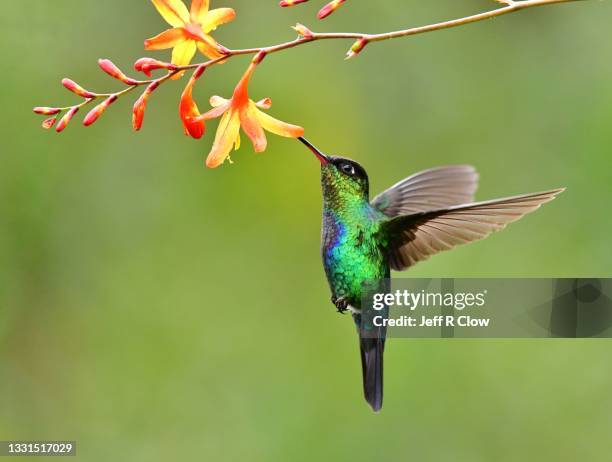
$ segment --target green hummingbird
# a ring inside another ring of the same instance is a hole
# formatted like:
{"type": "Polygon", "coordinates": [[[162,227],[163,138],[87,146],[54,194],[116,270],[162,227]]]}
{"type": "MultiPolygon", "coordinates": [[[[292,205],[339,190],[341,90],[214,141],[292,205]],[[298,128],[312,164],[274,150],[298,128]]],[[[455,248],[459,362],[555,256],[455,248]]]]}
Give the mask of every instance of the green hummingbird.
{"type": "Polygon", "coordinates": [[[477,188],[478,174],[473,166],[465,165],[442,166],[417,173],[399,182],[370,200],[368,175],[360,164],[350,159],[324,154],[304,138],[299,138],[320,161],[323,202],[321,249],[323,264],[332,295],[331,300],[340,313],[351,311],[359,336],[364,397],[374,411],[379,411],[383,403],[383,356],[385,345],[386,327],[372,327],[361,310],[363,284],[378,280],[389,281],[391,270],[402,271],[440,251],[449,250],[457,245],[479,240],[534,211],[565,190],[558,189],[482,202],[474,202],[474,195],[477,188]]]}

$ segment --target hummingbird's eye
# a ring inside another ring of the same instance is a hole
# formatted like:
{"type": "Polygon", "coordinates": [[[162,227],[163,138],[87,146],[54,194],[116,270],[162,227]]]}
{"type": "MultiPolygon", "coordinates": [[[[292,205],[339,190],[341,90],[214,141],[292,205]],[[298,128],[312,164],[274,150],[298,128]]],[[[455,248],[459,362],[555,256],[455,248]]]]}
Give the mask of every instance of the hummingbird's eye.
{"type": "Polygon", "coordinates": [[[352,165],[347,163],[343,163],[340,167],[343,173],[348,174],[346,175],[352,176],[355,174],[355,170],[353,166],[352,165]]]}

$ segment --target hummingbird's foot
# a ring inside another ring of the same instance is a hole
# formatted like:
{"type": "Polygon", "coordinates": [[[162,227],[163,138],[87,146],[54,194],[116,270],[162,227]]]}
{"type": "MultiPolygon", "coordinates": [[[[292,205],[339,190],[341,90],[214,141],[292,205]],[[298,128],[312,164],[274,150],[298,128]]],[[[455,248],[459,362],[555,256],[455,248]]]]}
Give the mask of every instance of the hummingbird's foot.
{"type": "Polygon", "coordinates": [[[349,310],[349,304],[348,300],[344,297],[339,297],[341,298],[332,298],[332,301],[336,307],[338,313],[343,314],[347,311],[349,310]]]}

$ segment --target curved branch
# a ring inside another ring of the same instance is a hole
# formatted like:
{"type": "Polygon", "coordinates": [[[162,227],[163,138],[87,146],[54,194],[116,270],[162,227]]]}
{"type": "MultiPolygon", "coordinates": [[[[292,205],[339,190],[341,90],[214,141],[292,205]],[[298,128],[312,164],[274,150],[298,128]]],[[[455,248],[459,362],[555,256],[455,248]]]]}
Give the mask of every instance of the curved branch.
{"type": "MultiPolygon", "coordinates": [[[[295,40],[265,47],[228,50],[225,58],[239,55],[250,54],[255,54],[262,51],[269,54],[296,47],[303,44],[315,41],[326,40],[351,39],[367,43],[383,41],[393,39],[462,26],[530,8],[563,3],[577,2],[586,0],[494,0],[506,6],[469,16],[428,25],[389,32],[376,34],[358,33],[317,33],[308,30],[295,40]]],[[[191,64],[180,68],[184,70],[197,68],[200,64],[191,64]]],[[[359,51],[365,46],[364,44],[359,51]]]]}
{"type": "MultiPolygon", "coordinates": [[[[101,113],[115,100],[141,86],[147,85],[149,90],[147,96],[160,85],[180,73],[187,70],[195,70],[199,72],[218,63],[236,56],[256,54],[260,53],[264,56],[320,40],[355,40],[345,58],[351,58],[357,55],[371,42],[377,42],[446,29],[457,27],[489,19],[530,8],[564,3],[577,2],[586,0],[494,0],[504,5],[498,8],[473,15],[432,24],[395,31],[375,34],[359,33],[317,33],[310,30],[301,24],[297,24],[294,28],[300,35],[297,39],[279,44],[263,47],[239,49],[225,49],[225,53],[222,57],[204,62],[180,66],[160,62],[168,72],[158,79],[136,80],[128,78],[109,61],[105,64],[101,62],[101,67],[112,76],[126,84],[127,88],[115,93],[93,93],[80,89],[68,88],[85,99],[79,104],[72,106],[51,108],[45,107],[34,108],[35,112],[44,115],[56,115],[66,111],[63,123],[58,124],[58,131],[63,130],[74,114],[81,108],[102,98],[106,99],[106,105],[102,104],[94,109],[101,113]],[[112,69],[105,69],[105,65],[110,65],[112,69]]],[[[42,125],[46,128],[50,128],[55,122],[55,118],[46,120],[42,125]]],[[[163,67],[152,67],[156,69],[163,67]]],[[[97,115],[93,120],[97,120],[97,115]]]]}

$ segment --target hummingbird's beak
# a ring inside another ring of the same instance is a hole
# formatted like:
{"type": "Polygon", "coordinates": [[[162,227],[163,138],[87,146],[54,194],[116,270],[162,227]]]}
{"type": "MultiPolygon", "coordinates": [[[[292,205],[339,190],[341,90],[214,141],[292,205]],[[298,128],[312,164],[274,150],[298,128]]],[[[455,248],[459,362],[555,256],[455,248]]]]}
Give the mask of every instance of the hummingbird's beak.
{"type": "Polygon", "coordinates": [[[321,165],[325,165],[330,162],[330,158],[326,155],[324,154],[315,147],[307,140],[303,137],[298,137],[299,141],[300,141],[309,148],[314,155],[318,158],[321,164],[321,165]]]}

